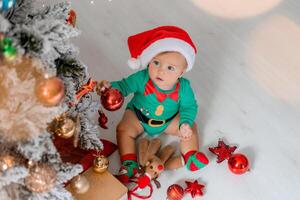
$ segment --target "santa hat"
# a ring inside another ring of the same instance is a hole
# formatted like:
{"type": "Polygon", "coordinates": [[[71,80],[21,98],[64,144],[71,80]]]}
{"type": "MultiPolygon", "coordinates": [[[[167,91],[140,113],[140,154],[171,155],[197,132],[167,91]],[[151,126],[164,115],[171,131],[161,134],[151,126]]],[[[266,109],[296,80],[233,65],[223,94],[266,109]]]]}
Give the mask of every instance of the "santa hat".
{"type": "Polygon", "coordinates": [[[187,62],[187,71],[191,70],[194,64],[195,60],[195,56],[197,52],[197,49],[190,37],[186,31],[178,27],[174,26],[162,26],[128,37],[128,45],[131,57],[128,61],[129,68],[135,69],[142,68],[146,67],[153,57],[160,53],[168,51],[173,51],[181,53],[185,58],[187,62]]]}

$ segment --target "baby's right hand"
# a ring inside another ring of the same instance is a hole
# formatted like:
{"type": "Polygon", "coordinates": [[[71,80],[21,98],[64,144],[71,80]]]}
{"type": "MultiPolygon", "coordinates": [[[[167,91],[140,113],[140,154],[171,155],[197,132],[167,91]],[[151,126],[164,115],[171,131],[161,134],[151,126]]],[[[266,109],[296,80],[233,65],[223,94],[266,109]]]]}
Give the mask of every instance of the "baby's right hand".
{"type": "Polygon", "coordinates": [[[97,94],[100,95],[101,95],[104,90],[111,87],[111,83],[110,82],[106,80],[102,80],[102,81],[97,83],[96,90],[97,94]]]}

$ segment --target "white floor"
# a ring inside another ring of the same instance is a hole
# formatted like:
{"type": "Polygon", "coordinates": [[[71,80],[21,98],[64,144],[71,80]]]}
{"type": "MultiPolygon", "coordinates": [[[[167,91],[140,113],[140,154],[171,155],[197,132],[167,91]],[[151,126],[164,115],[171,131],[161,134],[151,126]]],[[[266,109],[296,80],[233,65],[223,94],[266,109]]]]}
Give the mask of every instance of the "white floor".
{"type": "MultiPolygon", "coordinates": [[[[300,124],[300,55],[300,0],[229,0],[225,1],[213,0],[96,0],[72,0],[73,6],[77,13],[77,27],[82,30],[82,35],[74,42],[80,47],[80,56],[83,62],[88,65],[91,77],[100,80],[104,79],[116,80],[133,72],[125,65],[129,56],[126,40],[129,35],[160,25],[172,24],[180,26],[188,30],[199,48],[199,52],[196,64],[192,71],[186,75],[191,81],[200,105],[200,111],[196,121],[199,125],[201,149],[209,156],[211,162],[206,168],[194,174],[184,169],[173,172],[165,172],[159,179],[162,185],[161,189],[155,190],[151,199],[166,199],[166,189],[172,184],[177,183],[185,187],[184,181],[195,180],[205,184],[204,196],[196,199],[217,200],[221,199],[232,200],[300,200],[300,124]],[[237,152],[246,154],[251,163],[251,172],[238,176],[231,173],[227,167],[227,163],[217,164],[215,157],[208,151],[208,147],[215,146],[219,138],[223,138],[227,143],[238,146],[237,152]]],[[[114,130],[124,109],[108,114],[109,120],[109,131],[102,131],[102,137],[116,142],[114,130]]],[[[119,159],[117,151],[110,158],[110,171],[115,173],[119,167],[119,159]]],[[[165,143],[173,142],[175,138],[164,138],[165,143]]],[[[187,194],[184,199],[192,199],[187,194]]]]}

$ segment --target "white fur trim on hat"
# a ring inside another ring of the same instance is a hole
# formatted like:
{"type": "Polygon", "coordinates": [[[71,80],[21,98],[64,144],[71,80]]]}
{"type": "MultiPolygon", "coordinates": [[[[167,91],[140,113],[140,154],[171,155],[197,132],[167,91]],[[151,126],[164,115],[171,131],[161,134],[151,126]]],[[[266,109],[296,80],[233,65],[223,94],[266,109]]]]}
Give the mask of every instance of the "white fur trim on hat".
{"type": "Polygon", "coordinates": [[[135,70],[136,69],[142,68],[141,67],[141,61],[138,57],[137,59],[135,58],[130,58],[130,60],[129,58],[127,62],[128,64],[128,65],[130,68],[135,70]]]}
{"type": "Polygon", "coordinates": [[[153,57],[160,53],[169,51],[173,51],[181,53],[185,58],[187,62],[188,66],[186,71],[187,71],[191,70],[194,64],[195,60],[195,51],[193,47],[191,45],[184,41],[176,38],[166,38],[164,39],[158,40],[145,49],[139,57],[142,67],[146,67],[149,63],[153,57]]]}

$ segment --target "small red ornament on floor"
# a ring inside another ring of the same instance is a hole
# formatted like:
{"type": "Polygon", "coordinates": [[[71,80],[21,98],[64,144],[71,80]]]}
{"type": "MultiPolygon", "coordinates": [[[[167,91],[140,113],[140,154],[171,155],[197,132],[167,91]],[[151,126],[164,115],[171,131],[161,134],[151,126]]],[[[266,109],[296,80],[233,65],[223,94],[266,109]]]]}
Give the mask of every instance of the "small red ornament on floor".
{"type": "Polygon", "coordinates": [[[193,198],[198,195],[199,196],[203,196],[203,194],[202,190],[205,186],[201,184],[200,185],[196,179],[194,182],[185,181],[186,185],[187,183],[187,189],[186,187],[185,192],[187,192],[191,194],[192,198],[193,198]]]}
{"type": "Polygon", "coordinates": [[[246,156],[242,154],[238,153],[239,154],[233,154],[237,147],[236,146],[232,146],[232,147],[226,144],[221,140],[219,140],[218,145],[217,147],[210,147],[209,150],[210,151],[214,154],[218,156],[217,159],[217,163],[220,163],[226,159],[228,160],[228,167],[232,173],[240,175],[248,171],[249,171],[249,162],[246,156]]]}
{"type": "Polygon", "coordinates": [[[249,162],[246,156],[242,154],[235,154],[229,158],[228,162],[228,166],[231,171],[236,174],[242,174],[248,171],[249,171],[249,162]]]}
{"type": "Polygon", "coordinates": [[[108,128],[106,125],[106,124],[108,121],[108,119],[105,114],[102,110],[98,110],[99,117],[98,120],[99,126],[105,129],[109,129],[108,128]]]}
{"type": "Polygon", "coordinates": [[[209,152],[210,150],[213,154],[217,155],[217,163],[221,163],[222,162],[226,159],[229,159],[232,155],[232,154],[236,149],[237,148],[236,146],[232,146],[232,147],[224,143],[224,141],[220,140],[219,139],[218,146],[216,147],[209,147],[209,152]]]}
{"type": "Polygon", "coordinates": [[[168,200],[181,200],[183,198],[184,194],[184,190],[181,186],[177,184],[172,184],[174,185],[169,186],[167,192],[167,194],[168,200]]]}

